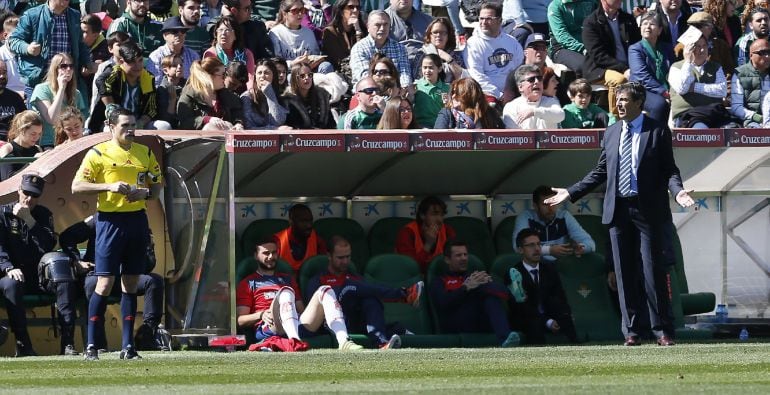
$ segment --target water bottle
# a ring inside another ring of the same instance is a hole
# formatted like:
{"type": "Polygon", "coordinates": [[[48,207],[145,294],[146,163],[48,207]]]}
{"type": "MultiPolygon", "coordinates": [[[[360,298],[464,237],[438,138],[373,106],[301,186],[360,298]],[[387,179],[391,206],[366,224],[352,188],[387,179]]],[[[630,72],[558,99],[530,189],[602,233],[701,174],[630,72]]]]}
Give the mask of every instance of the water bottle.
{"type": "Polygon", "coordinates": [[[749,338],[749,333],[746,327],[743,327],[739,334],[739,340],[743,342],[747,341],[749,338]]]}
{"type": "Polygon", "coordinates": [[[726,305],[724,304],[719,304],[716,309],[715,313],[716,317],[716,321],[719,323],[727,323],[728,319],[728,310],[726,305]]]}

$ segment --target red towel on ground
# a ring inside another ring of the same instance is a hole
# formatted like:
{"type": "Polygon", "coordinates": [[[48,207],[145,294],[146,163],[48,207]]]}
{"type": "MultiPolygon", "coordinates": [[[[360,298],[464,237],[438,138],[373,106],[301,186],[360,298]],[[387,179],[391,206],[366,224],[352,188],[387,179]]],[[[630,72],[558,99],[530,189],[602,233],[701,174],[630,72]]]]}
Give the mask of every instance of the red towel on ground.
{"type": "Polygon", "coordinates": [[[249,351],[260,351],[264,348],[268,348],[273,351],[296,352],[305,351],[309,349],[309,344],[301,340],[295,339],[285,338],[278,336],[271,336],[260,343],[249,345],[249,351]]]}

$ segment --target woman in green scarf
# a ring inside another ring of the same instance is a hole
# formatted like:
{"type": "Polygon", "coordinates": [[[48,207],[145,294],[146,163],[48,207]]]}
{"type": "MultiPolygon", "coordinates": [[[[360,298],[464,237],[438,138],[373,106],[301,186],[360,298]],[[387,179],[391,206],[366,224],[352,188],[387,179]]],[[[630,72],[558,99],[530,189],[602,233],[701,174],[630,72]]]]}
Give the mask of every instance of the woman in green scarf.
{"type": "Polygon", "coordinates": [[[651,11],[641,17],[640,27],[642,39],[628,48],[628,59],[631,72],[630,81],[640,82],[646,89],[647,93],[644,108],[647,115],[663,123],[668,121],[670,109],[670,98],[667,78],[673,57],[673,47],[668,43],[657,41],[662,31],[662,23],[658,13],[651,11]]]}

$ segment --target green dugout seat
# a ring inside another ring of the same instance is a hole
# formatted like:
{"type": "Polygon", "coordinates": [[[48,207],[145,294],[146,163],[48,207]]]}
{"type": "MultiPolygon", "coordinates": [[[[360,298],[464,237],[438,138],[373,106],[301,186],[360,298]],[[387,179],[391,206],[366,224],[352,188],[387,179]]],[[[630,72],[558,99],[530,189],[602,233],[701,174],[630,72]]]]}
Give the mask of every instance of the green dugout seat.
{"type": "Polygon", "coordinates": [[[486,266],[491,262],[495,255],[495,248],[489,228],[486,222],[477,218],[464,216],[446,217],[444,223],[450,226],[454,229],[456,236],[456,240],[465,242],[468,246],[469,253],[478,257],[486,266]]]}
{"type": "Polygon", "coordinates": [[[510,253],[507,253],[498,255],[493,261],[490,267],[490,273],[495,281],[499,281],[500,283],[504,283],[504,279],[510,268],[514,266],[523,259],[520,254],[513,252],[510,253]]]}
{"type": "Polygon", "coordinates": [[[596,253],[600,254],[606,257],[609,255],[611,258],[611,247],[609,243],[609,235],[607,226],[602,223],[601,216],[595,215],[574,215],[575,218],[581,226],[594,240],[596,247],[596,253]]]}
{"type": "Polygon", "coordinates": [[[513,233],[515,226],[516,216],[509,216],[500,222],[495,229],[494,234],[494,242],[496,249],[497,255],[514,252],[513,243],[513,233]]]}
{"type": "MultiPolygon", "coordinates": [[[[413,259],[407,256],[396,254],[381,254],[370,259],[366,266],[364,277],[367,281],[393,287],[407,287],[422,279],[419,266],[413,259]]],[[[414,308],[411,304],[385,302],[385,322],[398,322],[415,334],[432,334],[432,327],[426,303],[426,293],[424,292],[418,308],[414,308]]]]}
{"type": "Polygon", "coordinates": [[[250,223],[244,230],[241,235],[240,256],[238,261],[247,256],[251,256],[255,250],[255,246],[258,241],[270,236],[288,227],[289,223],[287,219],[273,218],[265,218],[263,219],[258,219],[250,223]]]}
{"type": "MultiPolygon", "coordinates": [[[[361,225],[354,220],[346,218],[323,218],[314,222],[313,226],[319,236],[323,238],[326,242],[328,247],[331,248],[329,241],[333,235],[342,236],[350,242],[352,251],[352,261],[361,265],[365,264],[369,257],[369,250],[365,231],[361,225]]],[[[361,266],[357,269],[363,269],[361,266]]]]}
{"type": "MultiPolygon", "coordinates": [[[[428,269],[425,289],[425,293],[429,294],[434,282],[438,280],[441,276],[447,273],[448,269],[443,254],[434,258],[431,262],[428,269]]],[[[481,271],[486,271],[486,264],[477,257],[469,253],[468,272],[481,271]]],[[[431,316],[435,325],[435,333],[442,333],[438,312],[435,304],[430,301],[429,305],[431,316]]],[[[496,338],[494,343],[497,343],[496,338]]]]}
{"type": "Polygon", "coordinates": [[[681,298],[682,312],[684,316],[699,314],[708,313],[714,310],[716,305],[716,297],[714,293],[708,292],[690,293],[684,266],[684,262],[680,240],[675,228],[673,231],[672,246],[675,259],[675,263],[673,270],[680,293],[681,298]]]}
{"type": "Polygon", "coordinates": [[[370,258],[380,254],[390,254],[395,252],[395,244],[398,231],[404,226],[414,219],[403,217],[390,217],[380,219],[373,224],[369,231],[368,238],[370,258]]]}
{"type": "MultiPolygon", "coordinates": [[[[603,255],[593,253],[588,253],[579,258],[572,256],[562,257],[556,263],[562,282],[568,302],[571,308],[578,338],[584,341],[623,340],[623,335],[621,329],[621,318],[607,284],[607,269],[603,255]]],[[[540,264],[553,264],[545,261],[540,264]]]]}

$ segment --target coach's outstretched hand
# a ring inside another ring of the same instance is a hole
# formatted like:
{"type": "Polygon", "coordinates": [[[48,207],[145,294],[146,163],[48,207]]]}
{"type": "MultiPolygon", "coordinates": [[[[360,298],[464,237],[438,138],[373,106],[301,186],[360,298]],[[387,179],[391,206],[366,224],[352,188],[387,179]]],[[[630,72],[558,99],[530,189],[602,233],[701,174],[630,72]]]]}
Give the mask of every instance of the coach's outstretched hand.
{"type": "Polygon", "coordinates": [[[544,200],[544,204],[551,205],[549,206],[554,206],[559,204],[570,197],[569,193],[568,193],[567,189],[561,188],[551,188],[556,194],[544,200]]]}
{"type": "Polygon", "coordinates": [[[680,206],[685,208],[691,206],[695,203],[691,196],[689,194],[695,191],[693,190],[681,190],[676,196],[676,201],[680,206]]]}

